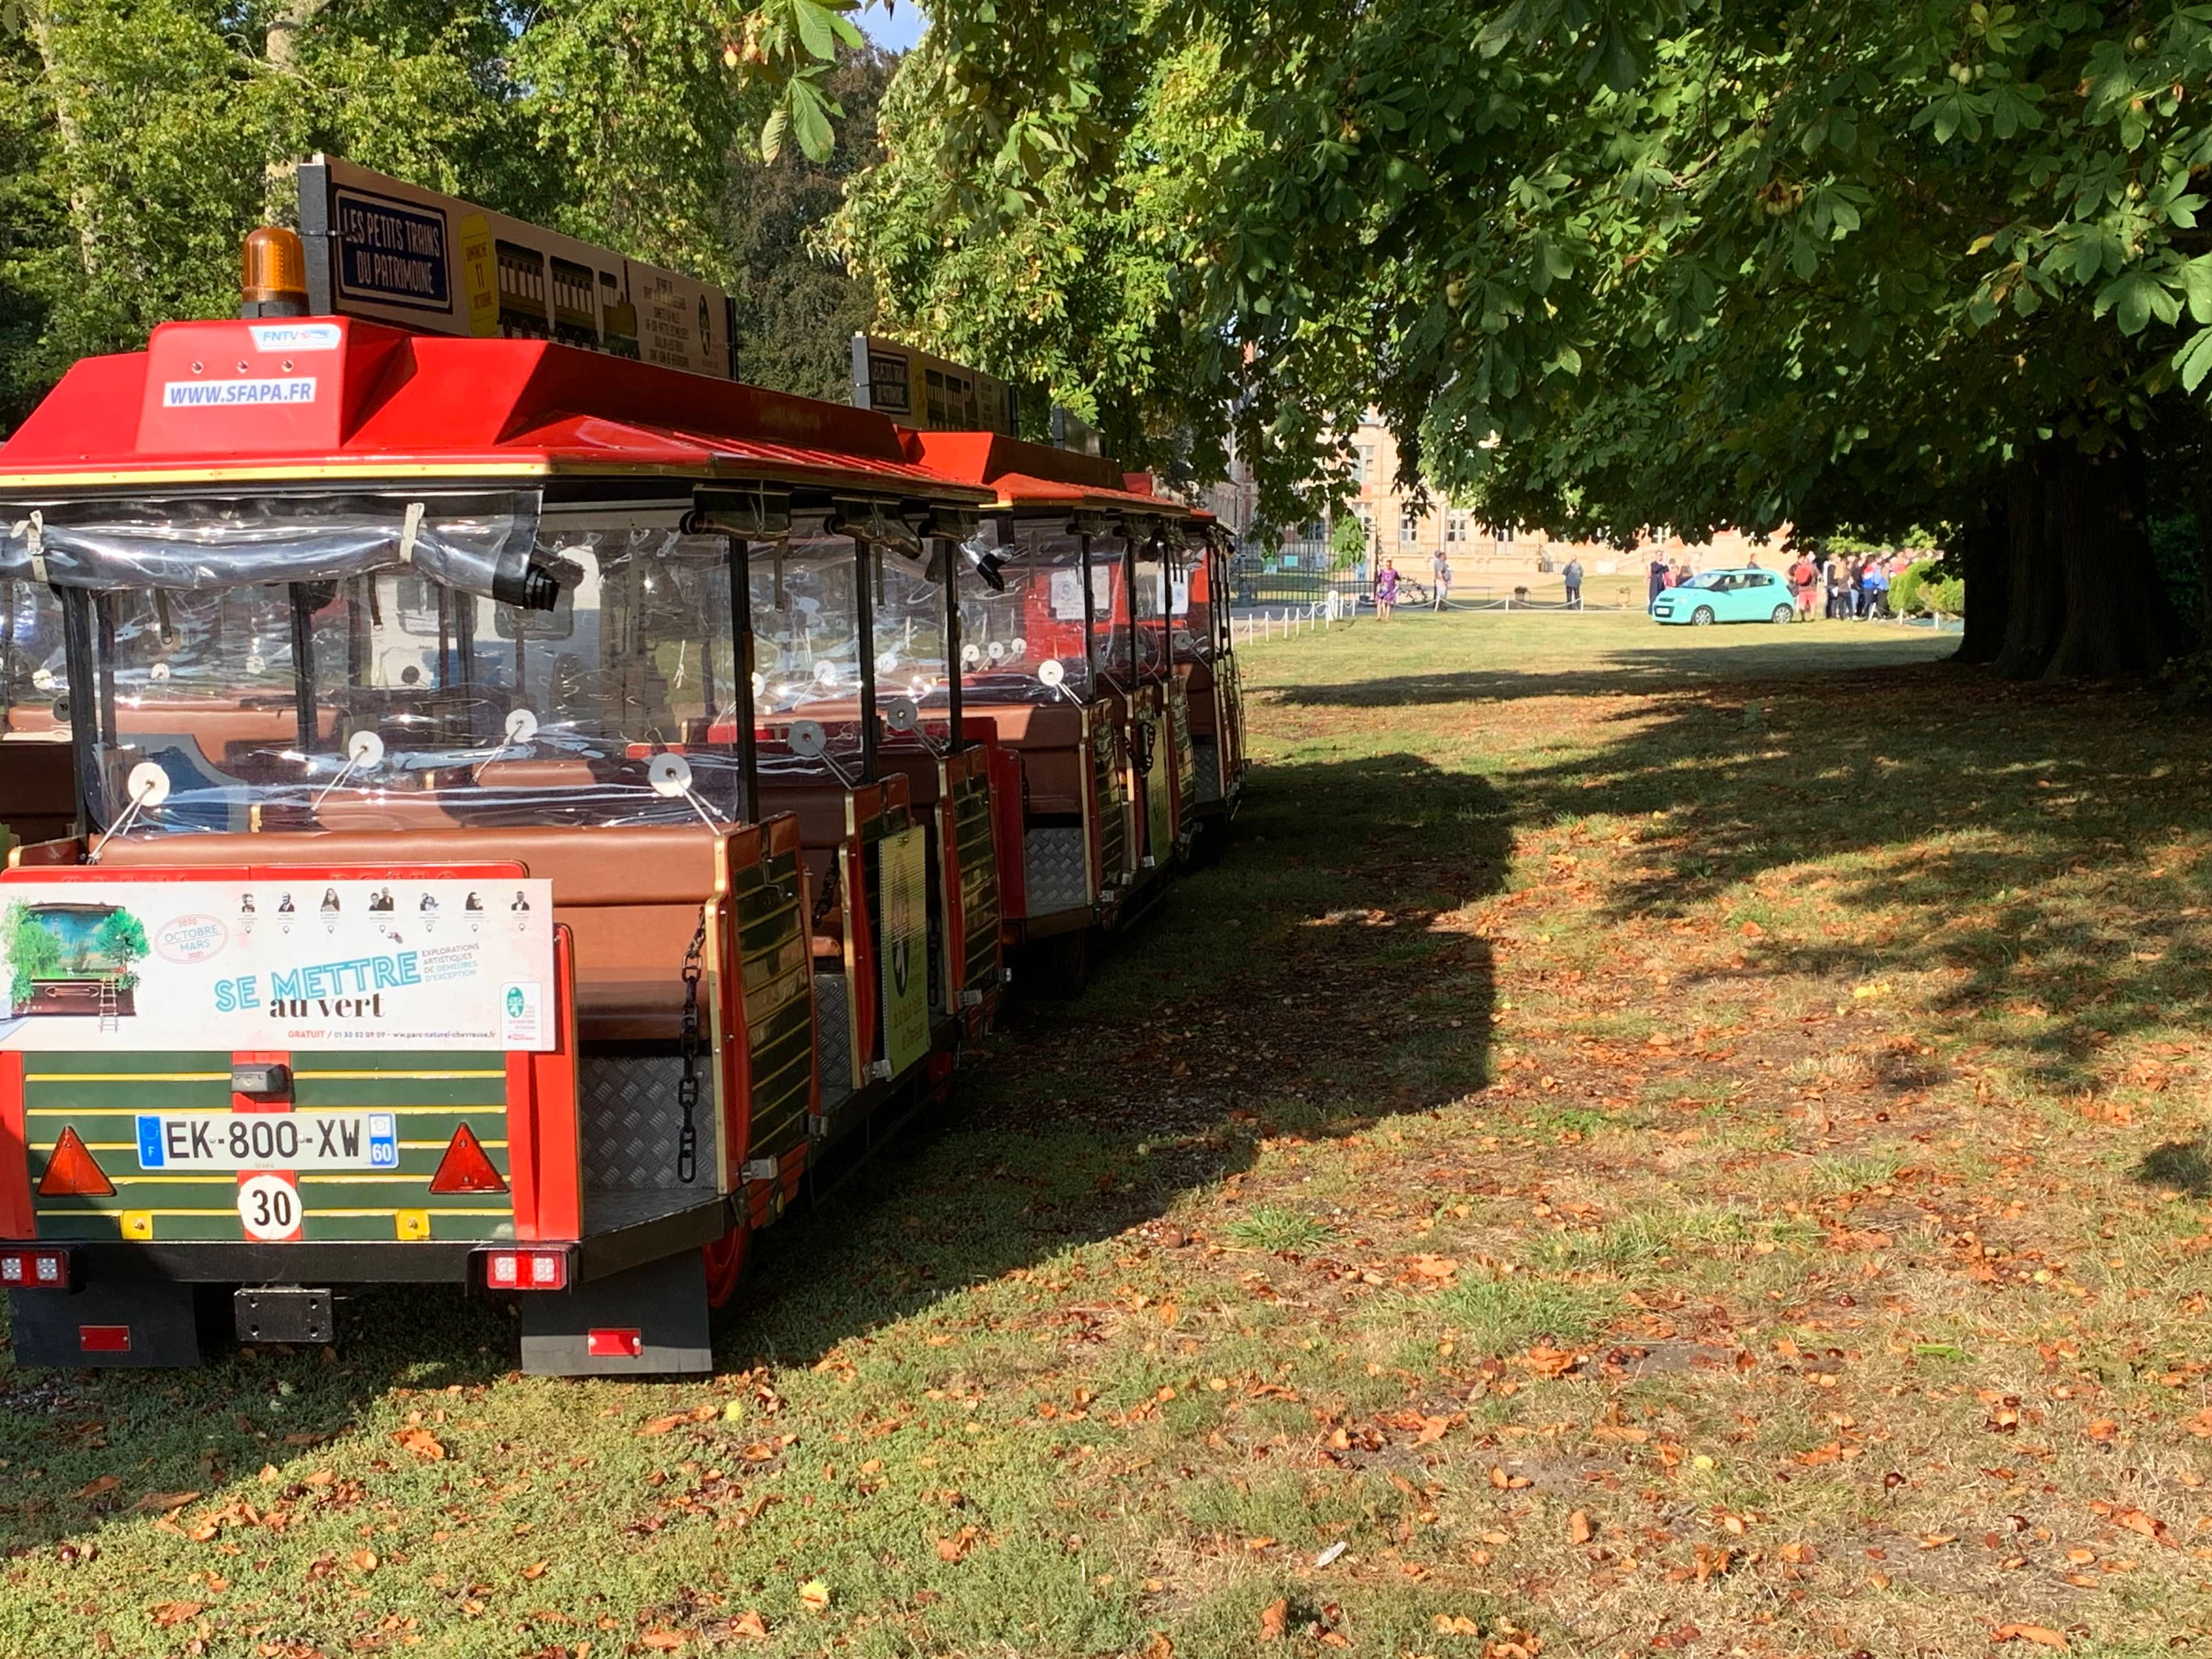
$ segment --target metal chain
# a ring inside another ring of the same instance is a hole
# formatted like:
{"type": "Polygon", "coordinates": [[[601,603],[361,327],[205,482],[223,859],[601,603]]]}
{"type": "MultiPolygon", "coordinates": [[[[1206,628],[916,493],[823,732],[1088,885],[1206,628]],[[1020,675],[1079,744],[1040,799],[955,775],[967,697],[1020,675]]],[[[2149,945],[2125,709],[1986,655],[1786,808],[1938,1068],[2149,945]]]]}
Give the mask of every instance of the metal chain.
{"type": "Polygon", "coordinates": [[[676,1171],[680,1183],[689,1185],[696,1179],[697,1163],[697,1131],[695,1115],[700,1092],[696,1065],[701,1048],[698,997],[706,926],[703,917],[687,949],[683,969],[684,995],[679,1051],[683,1067],[677,1096],[682,1113],[676,1171]]]}

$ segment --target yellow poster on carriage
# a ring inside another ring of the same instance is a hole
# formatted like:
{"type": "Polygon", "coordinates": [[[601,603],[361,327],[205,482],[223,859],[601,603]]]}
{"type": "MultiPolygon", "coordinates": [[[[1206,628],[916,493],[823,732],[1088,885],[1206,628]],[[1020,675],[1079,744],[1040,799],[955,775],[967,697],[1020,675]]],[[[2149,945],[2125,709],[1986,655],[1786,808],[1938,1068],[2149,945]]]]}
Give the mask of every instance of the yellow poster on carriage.
{"type": "Polygon", "coordinates": [[[926,830],[915,826],[888,836],[879,843],[878,881],[881,895],[879,962],[887,1058],[895,1077],[925,1057],[929,1043],[927,893],[928,865],[926,830]]]}

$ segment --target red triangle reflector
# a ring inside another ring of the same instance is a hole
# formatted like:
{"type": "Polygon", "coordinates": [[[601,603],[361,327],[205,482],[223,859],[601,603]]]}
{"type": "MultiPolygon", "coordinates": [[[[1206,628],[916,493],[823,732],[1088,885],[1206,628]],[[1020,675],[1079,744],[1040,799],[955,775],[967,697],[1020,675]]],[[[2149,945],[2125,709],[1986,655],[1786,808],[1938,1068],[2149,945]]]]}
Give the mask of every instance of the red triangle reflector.
{"type": "Polygon", "coordinates": [[[456,1129],[428,1189],[434,1194],[505,1193],[509,1188],[491,1163],[465,1121],[456,1129]]]}
{"type": "Polygon", "coordinates": [[[116,1190],[73,1127],[64,1127],[36,1189],[41,1196],[66,1195],[112,1196],[116,1190]]]}

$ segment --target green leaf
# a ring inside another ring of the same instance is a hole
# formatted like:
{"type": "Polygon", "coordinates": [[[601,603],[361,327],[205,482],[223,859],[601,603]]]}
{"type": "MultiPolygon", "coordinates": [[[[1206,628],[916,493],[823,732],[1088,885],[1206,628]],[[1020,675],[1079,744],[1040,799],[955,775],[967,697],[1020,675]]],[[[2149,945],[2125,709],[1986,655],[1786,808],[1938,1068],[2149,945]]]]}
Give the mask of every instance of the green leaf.
{"type": "Polygon", "coordinates": [[[2162,322],[2171,323],[2179,319],[2181,301],[2154,274],[2139,268],[2125,271],[2098,292],[2093,313],[2100,318],[2116,310],[2122,333],[2131,337],[2142,331],[2154,315],[2162,322]]]}
{"type": "Polygon", "coordinates": [[[2201,325],[2212,324],[2212,253],[2189,261],[2179,267],[2176,273],[2185,295],[2192,320],[2201,325]]]}
{"type": "Polygon", "coordinates": [[[760,151],[763,162],[774,162],[780,155],[790,123],[790,112],[787,105],[779,102],[769,112],[763,125],[760,137],[760,151]]]}
{"type": "Polygon", "coordinates": [[[827,159],[835,149],[835,132],[830,120],[834,106],[811,79],[795,79],[787,89],[791,112],[791,130],[808,159],[819,162],[827,159]]]}
{"type": "MultiPolygon", "coordinates": [[[[802,46],[816,60],[834,60],[838,37],[835,24],[837,20],[830,8],[815,0],[787,0],[802,46]]],[[[802,131],[802,147],[805,144],[802,131]]]]}
{"type": "Polygon", "coordinates": [[[2172,362],[2185,390],[2194,393],[2212,372],[2212,328],[2203,328],[2196,332],[2174,355],[2172,362]]]}

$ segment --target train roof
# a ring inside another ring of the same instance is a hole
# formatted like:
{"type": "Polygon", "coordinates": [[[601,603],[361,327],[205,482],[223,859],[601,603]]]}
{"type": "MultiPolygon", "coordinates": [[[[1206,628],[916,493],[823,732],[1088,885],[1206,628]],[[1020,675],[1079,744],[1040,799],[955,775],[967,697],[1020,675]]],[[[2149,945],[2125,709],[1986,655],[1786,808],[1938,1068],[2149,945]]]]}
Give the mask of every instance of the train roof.
{"type": "Polygon", "coordinates": [[[989,432],[909,432],[906,435],[914,453],[930,469],[963,483],[985,486],[995,493],[997,507],[1018,511],[1024,507],[1117,510],[1137,509],[1180,519],[1191,515],[1186,503],[1153,493],[1150,474],[1127,474],[1115,460],[1039,445],[989,432]]]}
{"type": "Polygon", "coordinates": [[[413,333],[356,319],[314,318],[167,323],[156,328],[145,350],[78,362],[0,449],[0,490],[18,499],[94,489],[361,480],[540,480],[645,476],[755,481],[927,496],[981,506],[998,498],[994,489],[927,465],[905,430],[876,412],[785,394],[544,340],[455,338],[413,333]]]}

